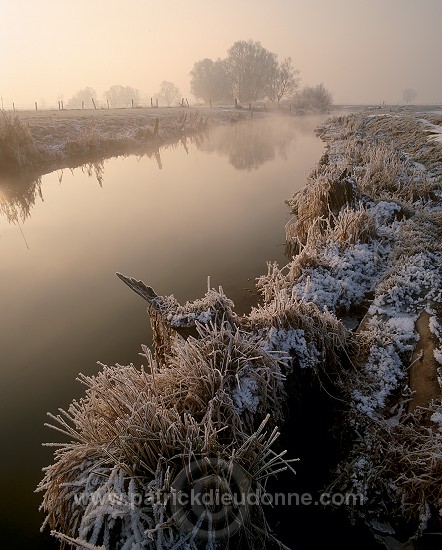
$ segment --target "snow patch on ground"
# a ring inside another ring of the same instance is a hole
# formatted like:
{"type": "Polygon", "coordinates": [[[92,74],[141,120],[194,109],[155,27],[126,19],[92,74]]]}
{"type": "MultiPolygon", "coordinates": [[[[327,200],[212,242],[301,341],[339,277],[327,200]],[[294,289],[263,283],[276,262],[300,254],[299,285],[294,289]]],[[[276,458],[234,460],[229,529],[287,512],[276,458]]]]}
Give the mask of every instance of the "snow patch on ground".
{"type": "Polygon", "coordinates": [[[429,136],[429,139],[433,141],[442,142],[442,126],[440,125],[436,125],[429,122],[428,120],[424,119],[420,119],[421,122],[425,125],[428,130],[432,135],[429,136]]]}

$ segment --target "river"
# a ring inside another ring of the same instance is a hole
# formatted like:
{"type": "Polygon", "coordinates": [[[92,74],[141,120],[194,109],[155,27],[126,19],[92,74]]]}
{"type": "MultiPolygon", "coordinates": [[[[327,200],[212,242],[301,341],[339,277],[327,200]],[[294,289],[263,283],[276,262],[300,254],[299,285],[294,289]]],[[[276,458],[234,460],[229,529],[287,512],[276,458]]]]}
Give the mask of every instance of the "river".
{"type": "Polygon", "coordinates": [[[116,271],[143,280],[161,294],[173,294],[181,302],[201,297],[206,292],[208,275],[212,288],[220,285],[235,303],[237,312],[246,313],[255,302],[254,279],[266,271],[266,260],[284,262],[284,225],[290,215],[285,200],[304,184],[308,172],[320,158],[324,146],[313,131],[322,119],[313,117],[287,118],[251,121],[215,128],[209,133],[161,150],[157,155],[112,158],[101,164],[47,174],[37,182],[0,181],[0,315],[2,467],[0,471],[2,492],[0,520],[3,541],[8,548],[57,548],[47,535],[38,533],[43,516],[37,511],[41,496],[33,492],[42,475],[41,468],[52,461],[53,449],[41,446],[44,441],[60,441],[62,437],[44,426],[47,411],[55,412],[83,394],[84,389],[75,379],[79,372],[89,375],[98,372],[97,362],[142,365],[141,344],[150,344],[150,330],[144,302],[115,276],[116,271]]]}

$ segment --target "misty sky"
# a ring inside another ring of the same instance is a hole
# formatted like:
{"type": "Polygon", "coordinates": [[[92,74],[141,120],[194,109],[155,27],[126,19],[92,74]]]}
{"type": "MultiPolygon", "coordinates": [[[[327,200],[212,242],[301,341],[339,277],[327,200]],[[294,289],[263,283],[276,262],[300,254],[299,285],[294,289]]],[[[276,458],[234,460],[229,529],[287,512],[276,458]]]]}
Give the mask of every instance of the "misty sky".
{"type": "Polygon", "coordinates": [[[61,95],[66,102],[78,89],[91,85],[100,97],[110,86],[117,84],[134,86],[147,97],[156,93],[162,80],[172,80],[190,100],[189,73],[195,61],[205,58],[226,57],[228,48],[237,40],[254,39],[281,58],[291,56],[300,73],[303,85],[324,84],[333,94],[336,103],[400,103],[404,88],[413,88],[418,92],[416,103],[442,103],[442,0],[262,0],[0,0],[0,93],[6,107],[29,106],[42,99],[54,106],[61,95]]]}

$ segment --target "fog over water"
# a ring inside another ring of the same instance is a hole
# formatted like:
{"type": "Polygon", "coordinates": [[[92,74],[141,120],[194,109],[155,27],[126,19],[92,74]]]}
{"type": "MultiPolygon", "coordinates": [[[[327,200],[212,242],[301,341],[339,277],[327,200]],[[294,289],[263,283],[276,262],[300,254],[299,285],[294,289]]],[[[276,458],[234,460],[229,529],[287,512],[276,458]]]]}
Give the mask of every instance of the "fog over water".
{"type": "Polygon", "coordinates": [[[195,62],[204,58],[224,58],[229,47],[237,40],[256,40],[282,59],[290,55],[302,78],[301,84],[313,86],[322,82],[333,94],[336,103],[402,103],[404,89],[413,88],[417,91],[416,103],[442,103],[442,73],[439,66],[439,57],[442,50],[442,2],[438,0],[334,0],[276,0],[270,3],[259,0],[226,0],[222,2],[191,0],[186,2],[138,0],[53,1],[1,0],[0,67],[0,93],[4,107],[33,108],[35,100],[43,106],[55,105],[61,97],[65,102],[78,90],[90,85],[100,96],[115,83],[140,89],[142,99],[155,94],[163,80],[173,81],[190,100],[189,74],[195,62]]]}
{"type": "Polygon", "coordinates": [[[4,492],[0,505],[0,526],[4,548],[46,550],[59,546],[48,541],[49,534],[39,535],[43,514],[37,511],[43,495],[34,493],[42,468],[52,460],[53,449],[40,446],[43,441],[60,441],[63,437],[44,426],[47,411],[55,412],[84,394],[84,387],[75,380],[79,372],[92,376],[100,370],[96,362],[145,365],[147,361],[139,356],[142,344],[152,344],[145,302],[115,276],[116,270],[143,280],[164,296],[173,293],[182,303],[204,296],[209,275],[212,287],[222,286],[239,313],[247,312],[256,301],[255,278],[266,272],[266,260],[286,263],[284,223],[292,216],[284,201],[304,185],[308,173],[325,147],[313,130],[325,117],[286,117],[281,120],[248,121],[216,128],[200,137],[161,150],[158,156],[112,158],[90,170],[86,167],[49,173],[36,182],[14,181],[0,176],[0,283],[1,325],[0,336],[0,398],[3,414],[0,421],[3,449],[0,459],[0,483],[4,492]]]}

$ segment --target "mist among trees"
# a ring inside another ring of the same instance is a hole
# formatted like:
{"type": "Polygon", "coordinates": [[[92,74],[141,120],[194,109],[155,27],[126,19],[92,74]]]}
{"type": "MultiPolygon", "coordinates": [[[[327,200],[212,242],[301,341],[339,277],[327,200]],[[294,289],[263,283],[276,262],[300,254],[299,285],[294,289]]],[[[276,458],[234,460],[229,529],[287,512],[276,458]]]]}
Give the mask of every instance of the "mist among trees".
{"type": "MultiPolygon", "coordinates": [[[[327,111],[332,103],[332,95],[322,84],[300,88],[300,72],[294,65],[291,56],[278,61],[278,55],[263,47],[259,41],[241,40],[236,42],[228,49],[226,58],[213,60],[206,58],[195,62],[190,74],[190,87],[193,95],[207,104],[211,102],[233,104],[236,99],[241,103],[248,103],[262,101],[269,101],[279,106],[280,102],[289,101],[297,110],[312,111],[327,111]]],[[[140,92],[131,86],[113,85],[103,95],[105,104],[111,108],[140,106],[140,92]]],[[[181,103],[181,92],[173,82],[163,80],[155,97],[160,105],[169,107],[181,103]]],[[[98,104],[96,91],[88,87],[78,91],[68,102],[66,108],[89,108],[98,104]]],[[[415,90],[404,90],[404,98],[407,102],[414,99],[411,94],[415,90]]]]}
{"type": "Polygon", "coordinates": [[[403,90],[403,97],[404,101],[408,104],[416,99],[417,95],[417,91],[411,88],[408,88],[403,90]]]}
{"type": "Polygon", "coordinates": [[[296,109],[307,111],[327,111],[333,102],[332,94],[326,89],[322,83],[316,86],[306,86],[293,97],[292,101],[296,109]]]}
{"type": "Polygon", "coordinates": [[[293,67],[290,57],[278,63],[277,55],[264,48],[261,43],[250,40],[249,41],[236,41],[229,50],[226,59],[213,61],[209,59],[204,59],[195,63],[191,73],[191,90],[195,97],[202,99],[206,102],[210,100],[232,102],[235,97],[241,102],[247,102],[268,99],[273,102],[278,102],[292,95],[299,83],[297,76],[299,71],[293,67]]]}
{"type": "Polygon", "coordinates": [[[195,63],[191,73],[191,91],[194,96],[203,100],[206,104],[211,100],[215,102],[233,101],[233,96],[232,85],[228,76],[226,68],[226,61],[221,59],[213,60],[206,58],[195,63]]]}
{"type": "Polygon", "coordinates": [[[93,88],[89,87],[85,87],[74,94],[68,101],[65,107],[72,109],[82,109],[83,105],[87,108],[93,108],[93,101],[97,101],[97,93],[93,88]]]}
{"type": "Polygon", "coordinates": [[[110,107],[114,108],[117,107],[127,107],[131,106],[133,101],[135,105],[139,104],[140,96],[138,90],[131,87],[132,86],[113,85],[104,94],[105,99],[109,102],[110,107]]]}
{"type": "Polygon", "coordinates": [[[328,108],[332,101],[332,96],[322,85],[305,88],[300,95],[296,93],[300,83],[299,70],[294,67],[292,59],[288,57],[279,62],[277,55],[264,48],[259,41],[236,41],[229,50],[225,59],[212,60],[207,58],[196,62],[191,72],[191,90],[194,96],[207,103],[211,101],[232,103],[235,98],[242,102],[248,102],[266,100],[278,104],[283,100],[292,100],[298,97],[298,103],[306,108],[310,108],[323,110],[328,108]]]}
{"type": "Polygon", "coordinates": [[[179,88],[173,83],[169,81],[162,81],[159,92],[156,95],[161,104],[166,104],[169,108],[172,104],[180,102],[181,94],[179,88]]]}

